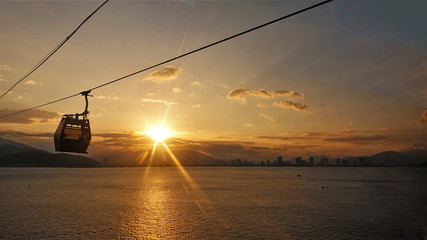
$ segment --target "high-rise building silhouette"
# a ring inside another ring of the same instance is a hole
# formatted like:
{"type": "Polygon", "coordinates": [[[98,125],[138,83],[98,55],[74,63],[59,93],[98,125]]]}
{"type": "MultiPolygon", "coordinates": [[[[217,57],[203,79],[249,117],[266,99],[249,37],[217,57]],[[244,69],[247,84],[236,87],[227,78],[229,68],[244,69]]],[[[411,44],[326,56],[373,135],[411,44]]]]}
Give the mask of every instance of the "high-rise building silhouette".
{"type": "Polygon", "coordinates": [[[283,160],[282,156],[278,156],[277,158],[277,162],[278,166],[283,166],[283,160]]]}
{"type": "Polygon", "coordinates": [[[302,159],[299,155],[296,159],[296,164],[297,166],[301,166],[302,164],[302,159]]]}
{"type": "Polygon", "coordinates": [[[309,164],[310,166],[314,166],[314,157],[310,157],[309,160],[309,164]]]}
{"type": "Polygon", "coordinates": [[[320,165],[323,166],[328,166],[329,165],[328,160],[329,162],[328,158],[324,157],[325,158],[321,158],[320,165]]]}

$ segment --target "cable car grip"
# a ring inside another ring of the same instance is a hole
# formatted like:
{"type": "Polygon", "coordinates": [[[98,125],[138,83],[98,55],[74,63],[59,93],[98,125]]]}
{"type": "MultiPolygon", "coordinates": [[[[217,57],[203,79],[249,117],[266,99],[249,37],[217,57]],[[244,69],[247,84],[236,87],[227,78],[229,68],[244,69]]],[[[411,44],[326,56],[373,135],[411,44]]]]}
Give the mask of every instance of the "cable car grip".
{"type": "Polygon", "coordinates": [[[88,98],[87,98],[88,96],[93,97],[93,95],[89,95],[89,93],[92,91],[91,90],[85,91],[81,92],[82,96],[85,96],[85,100],[86,104],[84,112],[80,114],[85,118],[87,117],[87,114],[89,114],[88,107],[88,98]]]}

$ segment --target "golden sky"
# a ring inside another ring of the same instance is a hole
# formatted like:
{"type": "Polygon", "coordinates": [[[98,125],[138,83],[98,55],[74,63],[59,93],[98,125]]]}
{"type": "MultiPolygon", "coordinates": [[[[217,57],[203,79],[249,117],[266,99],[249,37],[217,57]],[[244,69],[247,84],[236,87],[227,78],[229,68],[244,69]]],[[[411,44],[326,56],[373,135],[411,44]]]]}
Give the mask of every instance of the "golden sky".
{"type": "MultiPolygon", "coordinates": [[[[425,27],[427,3],[421,0],[403,1],[398,0],[358,1],[339,0],[149,71],[92,92],[89,107],[93,139],[88,152],[97,153],[110,149],[144,148],[151,140],[140,134],[151,126],[163,123],[173,134],[169,142],[171,148],[190,149],[203,152],[217,158],[244,158],[255,160],[282,155],[289,158],[297,156],[326,155],[333,157],[372,154],[387,150],[398,150],[427,146],[427,31],[425,27]]],[[[98,12],[45,64],[0,101],[0,115],[41,104],[83,91],[311,5],[320,1],[110,1],[98,12]]],[[[0,1],[0,94],[5,91],[69,34],[102,2],[98,1],[0,1]]],[[[0,120],[0,136],[53,151],[53,134],[62,114],[84,111],[84,97],[76,97],[46,107],[0,120]]]]}

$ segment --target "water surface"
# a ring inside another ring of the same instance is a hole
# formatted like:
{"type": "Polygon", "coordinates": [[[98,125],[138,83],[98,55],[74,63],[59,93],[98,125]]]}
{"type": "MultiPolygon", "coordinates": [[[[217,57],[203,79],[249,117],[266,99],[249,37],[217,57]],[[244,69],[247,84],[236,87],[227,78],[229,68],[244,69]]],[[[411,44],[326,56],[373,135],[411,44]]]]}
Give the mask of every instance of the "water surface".
{"type": "Polygon", "coordinates": [[[426,237],[427,227],[427,169],[405,168],[302,168],[284,167],[280,168],[258,167],[208,167],[186,168],[186,175],[178,168],[108,168],[86,169],[58,168],[0,168],[0,239],[211,239],[422,239],[426,237]]]}

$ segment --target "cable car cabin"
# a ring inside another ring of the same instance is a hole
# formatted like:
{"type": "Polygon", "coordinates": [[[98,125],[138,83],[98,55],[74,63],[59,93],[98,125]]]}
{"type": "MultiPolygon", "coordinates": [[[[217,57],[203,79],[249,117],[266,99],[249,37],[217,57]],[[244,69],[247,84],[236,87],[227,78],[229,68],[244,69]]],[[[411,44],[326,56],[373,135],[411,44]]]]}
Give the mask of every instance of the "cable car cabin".
{"type": "Polygon", "coordinates": [[[54,135],[55,151],[65,152],[86,153],[86,151],[90,143],[91,139],[91,134],[89,120],[84,115],[78,114],[73,115],[64,115],[59,124],[54,135]],[[79,119],[79,115],[83,117],[83,119],[79,119]]]}

